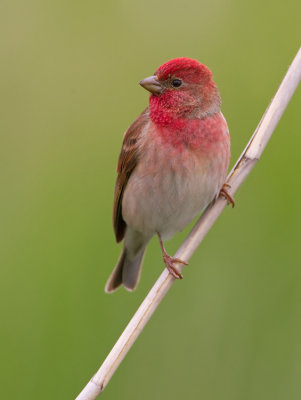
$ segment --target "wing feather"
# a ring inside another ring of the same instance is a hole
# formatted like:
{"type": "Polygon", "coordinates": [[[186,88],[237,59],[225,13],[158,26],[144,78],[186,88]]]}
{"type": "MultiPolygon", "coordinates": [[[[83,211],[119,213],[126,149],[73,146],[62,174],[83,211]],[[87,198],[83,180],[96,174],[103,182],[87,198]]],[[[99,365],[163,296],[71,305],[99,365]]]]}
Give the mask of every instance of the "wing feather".
{"type": "Polygon", "coordinates": [[[113,212],[113,223],[116,240],[119,243],[124,237],[126,227],[126,223],[123,219],[122,214],[122,202],[123,194],[129,179],[139,160],[138,152],[139,142],[139,138],[145,126],[149,120],[149,113],[147,107],[133,123],[124,134],[124,137],[121,152],[119,156],[117,167],[117,172],[118,174],[115,186],[113,212]]]}

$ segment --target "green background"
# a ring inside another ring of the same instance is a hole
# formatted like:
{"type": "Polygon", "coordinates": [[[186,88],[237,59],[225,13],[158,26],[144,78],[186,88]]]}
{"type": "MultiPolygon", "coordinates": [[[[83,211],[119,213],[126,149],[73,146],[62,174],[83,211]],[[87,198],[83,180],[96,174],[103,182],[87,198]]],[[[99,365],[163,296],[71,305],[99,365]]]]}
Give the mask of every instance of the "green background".
{"type": "MultiPolygon", "coordinates": [[[[73,399],[96,371],[163,268],[159,246],[156,239],[149,245],[140,285],[134,294],[121,289],[113,295],[104,294],[104,285],[119,255],[122,246],[115,244],[111,223],[111,214],[116,162],[120,149],[123,132],[146,106],[149,96],[137,83],[170,58],[185,56],[196,58],[211,67],[223,99],[222,109],[230,128],[232,140],[232,164],[244,148],[300,45],[300,0],[276,1],[143,1],[16,1],[2,0],[1,4],[0,123],[0,232],[1,399],[73,399]]],[[[183,282],[177,281],[116,373],[102,395],[106,399],[157,399],[264,400],[301,399],[301,287],[299,226],[300,222],[300,116],[301,98],[299,89],[293,98],[259,163],[236,195],[236,207],[226,209],[185,269],[183,282]]],[[[172,255],[187,233],[188,229],[166,244],[172,255]]]]}

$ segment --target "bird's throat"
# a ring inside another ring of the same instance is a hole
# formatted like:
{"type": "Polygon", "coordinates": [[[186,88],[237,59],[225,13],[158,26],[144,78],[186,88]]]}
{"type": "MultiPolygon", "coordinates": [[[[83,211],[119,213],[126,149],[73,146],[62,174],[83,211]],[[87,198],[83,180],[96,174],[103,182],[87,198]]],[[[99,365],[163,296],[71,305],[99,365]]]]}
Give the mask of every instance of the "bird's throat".
{"type": "Polygon", "coordinates": [[[157,137],[163,145],[165,144],[169,145],[180,152],[186,148],[197,151],[211,152],[224,137],[228,135],[228,130],[227,125],[222,114],[219,112],[207,117],[190,119],[184,118],[176,118],[172,120],[166,125],[152,121],[153,127],[151,130],[153,135],[157,137]]]}

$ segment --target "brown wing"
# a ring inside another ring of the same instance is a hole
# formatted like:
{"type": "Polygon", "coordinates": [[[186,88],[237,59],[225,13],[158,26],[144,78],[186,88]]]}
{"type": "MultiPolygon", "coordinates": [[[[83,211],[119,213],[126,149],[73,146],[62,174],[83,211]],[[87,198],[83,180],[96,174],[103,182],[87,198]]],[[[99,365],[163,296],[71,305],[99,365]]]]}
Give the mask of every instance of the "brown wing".
{"type": "Polygon", "coordinates": [[[122,199],[124,191],[130,176],[137,164],[138,160],[138,140],[143,129],[149,120],[148,108],[146,108],[128,129],[125,133],[122,146],[121,152],[118,159],[117,172],[118,174],[115,186],[113,213],[113,224],[117,243],[120,242],[124,237],[126,226],[126,224],[122,216],[122,199]]]}

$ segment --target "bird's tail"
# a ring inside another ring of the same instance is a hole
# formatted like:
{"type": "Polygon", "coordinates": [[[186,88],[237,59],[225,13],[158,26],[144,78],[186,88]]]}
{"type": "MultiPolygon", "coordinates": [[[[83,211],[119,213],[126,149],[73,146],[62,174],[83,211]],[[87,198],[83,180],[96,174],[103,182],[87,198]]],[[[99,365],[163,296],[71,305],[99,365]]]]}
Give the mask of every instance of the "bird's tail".
{"type": "Polygon", "coordinates": [[[140,277],[142,263],[145,250],[145,245],[134,255],[129,255],[125,247],[124,247],[116,266],[113,271],[108,280],[105,287],[105,291],[108,293],[115,291],[119,286],[123,284],[126,289],[132,292],[136,287],[139,281],[140,277]]]}

